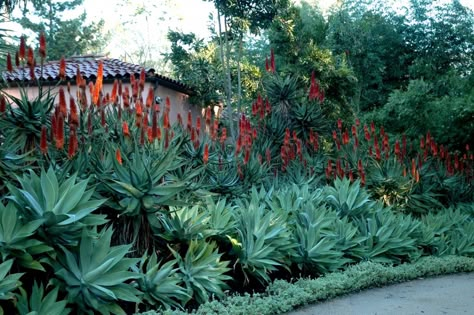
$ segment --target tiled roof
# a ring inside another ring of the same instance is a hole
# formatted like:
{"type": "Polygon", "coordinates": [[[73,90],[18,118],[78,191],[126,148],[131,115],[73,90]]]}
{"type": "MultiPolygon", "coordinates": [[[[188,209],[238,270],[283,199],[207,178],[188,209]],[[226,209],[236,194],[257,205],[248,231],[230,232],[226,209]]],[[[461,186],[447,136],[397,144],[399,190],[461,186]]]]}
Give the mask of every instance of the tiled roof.
{"type": "MultiPolygon", "coordinates": [[[[83,77],[87,80],[95,79],[97,72],[99,60],[103,61],[103,74],[104,80],[122,79],[127,78],[132,74],[139,75],[143,67],[139,65],[128,63],[117,59],[91,56],[83,56],[79,57],[73,57],[66,60],[66,77],[69,81],[75,79],[78,66],[83,77]]],[[[35,66],[35,77],[43,80],[52,82],[59,81],[59,61],[52,61],[43,64],[43,72],[41,72],[41,65],[35,66]]],[[[31,80],[29,67],[23,68],[15,68],[12,72],[4,71],[2,75],[4,79],[9,82],[27,81],[31,80]]],[[[156,74],[154,68],[144,68],[147,74],[147,78],[156,78],[162,83],[166,83],[182,90],[189,90],[190,88],[184,84],[178,81],[162,75],[156,74]]]]}

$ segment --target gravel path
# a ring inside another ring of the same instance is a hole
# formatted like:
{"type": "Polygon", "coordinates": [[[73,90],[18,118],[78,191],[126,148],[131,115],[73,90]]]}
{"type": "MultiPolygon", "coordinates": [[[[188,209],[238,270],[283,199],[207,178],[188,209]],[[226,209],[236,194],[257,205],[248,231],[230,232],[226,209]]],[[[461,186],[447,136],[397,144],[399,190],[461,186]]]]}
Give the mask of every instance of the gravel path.
{"type": "Polygon", "coordinates": [[[371,289],[341,297],[328,301],[305,307],[286,314],[288,315],[401,315],[435,315],[439,314],[458,315],[467,314],[474,315],[474,273],[464,273],[419,280],[378,288],[371,289]]]}

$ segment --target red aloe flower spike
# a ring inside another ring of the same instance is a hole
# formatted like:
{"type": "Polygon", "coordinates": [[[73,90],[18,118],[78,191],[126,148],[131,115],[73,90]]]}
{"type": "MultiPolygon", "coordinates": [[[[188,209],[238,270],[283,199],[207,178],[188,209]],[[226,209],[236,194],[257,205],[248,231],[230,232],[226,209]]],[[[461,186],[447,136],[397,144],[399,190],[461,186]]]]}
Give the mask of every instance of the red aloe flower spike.
{"type": "Polygon", "coordinates": [[[8,53],[7,56],[7,71],[9,72],[13,72],[13,67],[10,53],[8,53]]]}
{"type": "Polygon", "coordinates": [[[78,113],[74,98],[71,95],[70,100],[70,114],[69,118],[70,120],[70,124],[76,127],[80,126],[79,125],[79,122],[78,113]]]}
{"type": "Polygon", "coordinates": [[[184,126],[183,125],[183,122],[182,117],[180,112],[178,112],[177,115],[177,122],[180,127],[184,126]]]}
{"type": "Polygon", "coordinates": [[[375,132],[375,125],[373,121],[372,121],[370,126],[371,128],[371,133],[374,134],[375,132]]]}
{"type": "Polygon", "coordinates": [[[126,121],[123,121],[122,125],[123,135],[126,137],[130,137],[130,134],[129,127],[126,121]]]}
{"type": "Polygon", "coordinates": [[[115,105],[117,102],[117,93],[118,85],[118,81],[119,80],[115,79],[113,85],[111,93],[111,99],[113,104],[115,105]]]}
{"type": "Polygon", "coordinates": [[[356,136],[357,132],[357,129],[355,125],[354,124],[351,128],[352,135],[355,136],[356,136]]]}
{"type": "Polygon", "coordinates": [[[61,112],[60,112],[58,116],[57,122],[56,139],[56,147],[58,150],[62,150],[64,147],[64,118],[61,112]]]}
{"type": "Polygon", "coordinates": [[[67,107],[66,103],[65,92],[62,86],[60,86],[59,89],[59,109],[63,117],[67,117],[67,107]]]}
{"type": "Polygon", "coordinates": [[[207,127],[210,128],[211,120],[212,115],[211,108],[209,105],[206,109],[205,117],[205,122],[207,127]]]}
{"type": "Polygon", "coordinates": [[[151,108],[154,102],[154,90],[150,85],[148,92],[146,102],[146,106],[147,108],[151,108]]]}
{"type": "Polygon", "coordinates": [[[165,103],[165,109],[168,111],[172,110],[171,109],[171,104],[170,99],[167,95],[165,103]]]}
{"type": "Polygon", "coordinates": [[[201,129],[201,119],[199,115],[196,119],[196,130],[198,137],[199,137],[201,129]]]}
{"type": "Polygon", "coordinates": [[[375,146],[376,154],[376,160],[379,161],[381,160],[381,153],[380,148],[377,144],[377,146],[375,146]]]}
{"type": "Polygon", "coordinates": [[[266,106],[265,108],[266,114],[270,114],[271,112],[271,105],[268,98],[266,100],[266,106]]]}
{"type": "Polygon", "coordinates": [[[355,122],[357,127],[361,126],[360,125],[360,119],[358,118],[356,118],[355,122]]]}
{"type": "Polygon", "coordinates": [[[245,165],[249,162],[250,156],[250,150],[248,147],[245,152],[244,161],[244,165],[245,165]]]}
{"type": "Polygon", "coordinates": [[[363,173],[361,175],[361,185],[362,187],[365,186],[366,180],[366,175],[367,174],[363,173]]]}
{"type": "Polygon", "coordinates": [[[59,77],[61,80],[65,80],[66,78],[66,62],[64,57],[63,56],[60,60],[59,71],[59,77]]]}
{"type": "Polygon", "coordinates": [[[21,35],[20,40],[19,55],[19,59],[23,61],[24,59],[25,61],[26,53],[26,48],[25,37],[21,35]]]}
{"type": "Polygon", "coordinates": [[[164,147],[166,150],[169,146],[169,131],[167,128],[165,131],[165,140],[164,147]]]}
{"type": "Polygon", "coordinates": [[[422,151],[425,147],[425,144],[423,136],[421,139],[420,137],[420,149],[422,149],[422,151]]]}
{"type": "Polygon", "coordinates": [[[98,66],[96,83],[95,83],[93,95],[93,103],[97,105],[99,101],[101,90],[102,92],[103,78],[103,64],[102,60],[99,60],[98,66]]]}
{"type": "Polygon", "coordinates": [[[6,99],[4,95],[2,94],[0,94],[0,114],[2,114],[3,115],[6,111],[6,99]]]}
{"type": "Polygon", "coordinates": [[[395,150],[395,155],[400,158],[400,144],[398,140],[396,140],[395,145],[394,152],[395,150]]]}
{"type": "Polygon", "coordinates": [[[276,70],[275,61],[274,51],[272,47],[271,51],[270,60],[270,64],[271,72],[274,73],[275,73],[276,70]]]}
{"type": "Polygon", "coordinates": [[[158,113],[155,111],[153,111],[152,116],[152,139],[156,139],[158,134],[158,113]]]}
{"type": "Polygon", "coordinates": [[[47,154],[47,148],[48,150],[47,143],[47,129],[45,125],[43,125],[41,131],[40,144],[40,148],[41,152],[45,155],[47,154]]]}
{"type": "Polygon", "coordinates": [[[28,47],[27,54],[27,65],[31,67],[32,66],[35,64],[34,57],[34,53],[32,48],[30,47],[28,47]]]}
{"type": "Polygon", "coordinates": [[[122,165],[122,159],[121,152],[119,148],[117,148],[115,154],[116,159],[119,164],[122,165]]]}
{"type": "Polygon", "coordinates": [[[40,33],[39,42],[39,54],[42,60],[46,58],[46,40],[44,32],[42,32],[40,33]]]}
{"type": "Polygon", "coordinates": [[[192,126],[192,114],[191,110],[188,111],[187,120],[187,128],[188,132],[191,132],[192,126]]]}
{"type": "Polygon", "coordinates": [[[413,178],[416,176],[416,164],[415,159],[412,159],[411,166],[411,174],[413,178]]]}
{"type": "Polygon", "coordinates": [[[16,67],[19,67],[20,65],[20,60],[18,51],[16,52],[15,53],[15,63],[16,67]]]}
{"type": "Polygon", "coordinates": [[[342,122],[341,118],[338,118],[337,123],[337,128],[340,130],[342,130],[342,122]]]}
{"type": "Polygon", "coordinates": [[[77,145],[77,137],[76,132],[74,128],[71,128],[70,130],[68,148],[68,158],[71,159],[73,158],[76,153],[77,145]]]}
{"type": "Polygon", "coordinates": [[[153,132],[152,127],[148,127],[147,130],[147,134],[148,142],[151,143],[153,142],[153,132]]]}
{"type": "Polygon", "coordinates": [[[167,130],[168,129],[170,128],[169,113],[168,109],[167,111],[166,109],[163,114],[163,128],[167,130]]]}
{"type": "Polygon", "coordinates": [[[267,72],[270,72],[270,69],[268,57],[266,57],[265,62],[265,68],[267,72]]]}
{"type": "Polygon", "coordinates": [[[35,69],[36,63],[34,62],[33,64],[29,66],[29,72],[30,78],[31,80],[35,80],[36,78],[35,73],[35,69]]]}
{"type": "Polygon", "coordinates": [[[161,129],[158,125],[157,132],[157,138],[160,142],[161,141],[162,135],[161,129]]]}
{"type": "Polygon", "coordinates": [[[146,73],[144,68],[142,68],[140,73],[140,77],[139,82],[140,91],[144,91],[145,82],[146,78],[146,73]]]}
{"type": "Polygon", "coordinates": [[[223,128],[222,129],[220,140],[220,143],[223,144],[224,144],[227,138],[227,130],[225,127],[223,128]]]}
{"type": "Polygon", "coordinates": [[[352,183],[354,179],[352,170],[349,170],[349,176],[348,174],[350,182],[352,183]]]}

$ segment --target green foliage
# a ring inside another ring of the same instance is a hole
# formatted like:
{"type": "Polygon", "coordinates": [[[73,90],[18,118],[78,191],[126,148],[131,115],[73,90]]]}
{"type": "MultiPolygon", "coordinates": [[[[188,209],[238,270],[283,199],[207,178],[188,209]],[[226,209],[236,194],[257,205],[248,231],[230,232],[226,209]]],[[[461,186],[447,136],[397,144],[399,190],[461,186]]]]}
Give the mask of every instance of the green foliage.
{"type": "Polygon", "coordinates": [[[140,293],[129,281],[141,278],[141,275],[128,270],[137,263],[139,259],[124,257],[129,253],[130,245],[112,246],[110,245],[113,232],[113,228],[107,228],[95,235],[95,231],[89,232],[84,228],[77,253],[64,248],[58,255],[58,263],[54,263],[55,273],[59,280],[55,282],[68,293],[68,301],[78,307],[83,311],[91,314],[94,310],[103,314],[126,314],[120,306],[118,302],[125,301],[138,303],[140,293]]]}
{"type": "Polygon", "coordinates": [[[141,259],[139,268],[135,265],[131,268],[139,274],[144,275],[137,280],[138,288],[144,293],[143,298],[146,303],[154,307],[159,306],[163,306],[168,309],[172,307],[178,308],[191,298],[191,297],[181,285],[181,279],[177,273],[177,268],[175,268],[176,260],[171,260],[165,263],[158,262],[156,251],[150,256],[144,255],[141,259]]]}
{"type": "Polygon", "coordinates": [[[16,208],[13,204],[13,202],[10,202],[5,206],[0,202],[0,248],[1,260],[4,261],[8,258],[16,258],[18,264],[23,267],[45,271],[40,262],[33,257],[52,250],[53,249],[34,237],[39,227],[43,224],[44,220],[40,219],[28,222],[24,225],[19,216],[16,208]]]}
{"type": "MultiPolygon", "coordinates": [[[[23,275],[23,273],[15,273],[9,274],[13,264],[14,260],[10,259],[5,261],[0,264],[0,301],[6,301],[14,299],[15,295],[13,292],[19,287],[21,286],[21,282],[19,280],[23,275]]],[[[0,305],[0,313],[4,314],[3,313],[3,309],[0,305]]]]}
{"type": "Polygon", "coordinates": [[[241,267],[247,281],[252,277],[263,283],[270,281],[269,274],[274,271],[280,266],[286,268],[290,265],[289,260],[295,246],[291,241],[291,231],[288,226],[287,221],[288,214],[282,210],[278,210],[270,211],[265,205],[260,202],[260,196],[254,187],[249,202],[240,205],[236,216],[238,236],[232,242],[234,252],[238,259],[238,263],[241,267]]]}
{"type": "Polygon", "coordinates": [[[68,315],[72,310],[66,307],[68,302],[65,300],[57,301],[58,297],[59,288],[53,288],[45,297],[45,290],[42,284],[38,285],[35,280],[29,297],[26,290],[20,287],[21,295],[17,295],[18,300],[17,304],[17,308],[20,315],[34,314],[41,315],[68,315]]]}
{"type": "Polygon", "coordinates": [[[101,30],[105,21],[101,20],[97,23],[86,23],[87,16],[85,12],[76,17],[71,17],[71,11],[77,10],[79,6],[83,3],[83,0],[70,0],[66,1],[44,0],[42,1],[33,1],[33,6],[25,6],[22,17],[16,20],[22,27],[38,35],[41,31],[45,32],[48,44],[47,51],[47,56],[49,60],[58,60],[62,57],[68,57],[90,53],[98,53],[104,45],[105,40],[102,35],[101,30]],[[68,20],[64,16],[65,14],[69,16],[68,20]]]}
{"type": "Polygon", "coordinates": [[[23,217],[28,221],[43,220],[42,226],[39,234],[46,243],[72,245],[76,244],[81,234],[83,227],[100,225],[107,222],[103,215],[93,214],[105,201],[93,198],[94,189],[87,190],[88,180],[79,180],[76,184],[77,174],[73,175],[67,179],[58,179],[53,169],[49,168],[47,173],[43,168],[39,177],[33,170],[17,180],[22,187],[18,188],[10,184],[7,185],[11,195],[8,198],[12,200],[23,217]]]}
{"type": "Polygon", "coordinates": [[[221,261],[222,254],[219,254],[215,243],[210,243],[200,240],[191,241],[184,257],[174,250],[170,248],[178,263],[180,273],[179,275],[186,286],[189,295],[196,299],[197,303],[203,303],[207,301],[212,297],[223,297],[224,293],[223,290],[228,287],[225,282],[232,278],[224,274],[229,270],[227,261],[221,261]]]}

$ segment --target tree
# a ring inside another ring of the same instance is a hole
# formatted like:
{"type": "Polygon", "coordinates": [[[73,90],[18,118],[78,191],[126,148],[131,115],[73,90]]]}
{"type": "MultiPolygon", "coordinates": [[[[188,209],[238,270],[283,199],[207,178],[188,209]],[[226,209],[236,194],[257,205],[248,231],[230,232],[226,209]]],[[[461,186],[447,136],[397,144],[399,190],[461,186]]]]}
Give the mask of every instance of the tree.
{"type": "Polygon", "coordinates": [[[66,1],[52,0],[46,0],[41,2],[33,2],[31,6],[26,6],[23,12],[23,16],[17,20],[24,29],[32,31],[35,34],[45,33],[48,44],[47,58],[50,60],[58,60],[63,56],[67,57],[89,53],[99,53],[104,46],[104,38],[101,32],[104,22],[103,20],[97,23],[86,24],[86,12],[75,18],[65,19],[65,14],[72,10],[77,9],[83,2],[83,0],[70,0],[66,1]],[[34,22],[39,19],[39,22],[34,22]]]}

